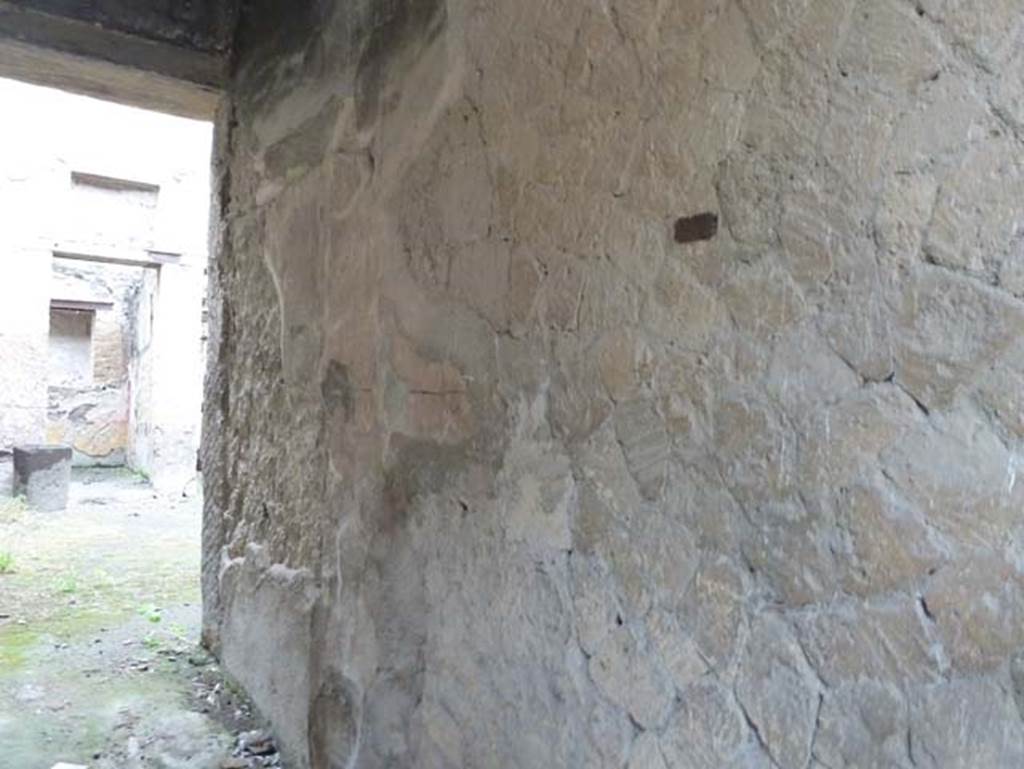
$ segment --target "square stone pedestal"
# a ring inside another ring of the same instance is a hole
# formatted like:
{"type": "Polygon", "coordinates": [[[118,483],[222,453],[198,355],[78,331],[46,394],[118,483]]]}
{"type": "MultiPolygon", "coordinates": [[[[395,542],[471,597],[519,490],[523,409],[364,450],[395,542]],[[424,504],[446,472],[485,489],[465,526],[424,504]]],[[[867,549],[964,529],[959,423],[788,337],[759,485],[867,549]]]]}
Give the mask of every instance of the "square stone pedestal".
{"type": "Polygon", "coordinates": [[[0,499],[11,497],[14,493],[13,464],[13,456],[11,451],[0,450],[0,499]]]}
{"type": "Polygon", "coordinates": [[[14,491],[16,495],[24,494],[28,505],[34,509],[42,511],[52,511],[63,510],[67,507],[72,459],[72,451],[69,446],[57,445],[28,445],[14,447],[14,491]]]}

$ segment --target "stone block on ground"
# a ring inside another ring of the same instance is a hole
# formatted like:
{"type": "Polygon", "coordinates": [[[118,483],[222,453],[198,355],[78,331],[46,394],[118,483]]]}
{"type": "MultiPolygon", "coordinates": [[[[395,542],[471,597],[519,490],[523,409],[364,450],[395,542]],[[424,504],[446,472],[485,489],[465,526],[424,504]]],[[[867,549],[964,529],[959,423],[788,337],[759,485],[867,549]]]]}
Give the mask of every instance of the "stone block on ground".
{"type": "Polygon", "coordinates": [[[0,452],[0,498],[12,496],[14,491],[13,462],[13,458],[10,452],[0,452]]]}
{"type": "Polygon", "coordinates": [[[27,445],[14,447],[14,489],[16,494],[24,494],[30,507],[42,511],[53,511],[62,510],[67,506],[72,456],[71,447],[59,445],[27,445]]]}

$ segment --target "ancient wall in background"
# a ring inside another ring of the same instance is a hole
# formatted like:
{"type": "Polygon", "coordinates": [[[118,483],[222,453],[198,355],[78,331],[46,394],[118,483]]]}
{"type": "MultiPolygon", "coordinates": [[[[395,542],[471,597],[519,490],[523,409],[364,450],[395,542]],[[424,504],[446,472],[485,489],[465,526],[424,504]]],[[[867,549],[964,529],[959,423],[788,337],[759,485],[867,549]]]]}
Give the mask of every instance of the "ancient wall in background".
{"type": "MultiPolygon", "coordinates": [[[[74,445],[79,463],[127,464],[151,476],[156,483],[179,490],[195,476],[203,373],[203,303],[208,230],[210,125],[124,107],[0,79],[0,101],[9,117],[0,128],[0,208],[7,213],[0,233],[0,457],[14,445],[56,441],[74,445]],[[57,302],[90,316],[91,375],[73,376],[70,382],[49,364],[51,304],[57,302]],[[131,382],[129,372],[132,356],[144,353],[134,346],[139,290],[148,289],[144,320],[154,339],[148,379],[131,382]],[[132,414],[153,418],[153,423],[132,422],[132,414]]],[[[0,494],[10,493],[9,486],[0,482],[0,494]]]]}
{"type": "Polygon", "coordinates": [[[147,268],[53,259],[47,379],[48,407],[46,442],[72,446],[74,464],[82,466],[118,466],[127,464],[130,426],[129,412],[132,392],[129,380],[129,361],[132,356],[131,342],[136,322],[136,297],[142,289],[147,268]],[[52,301],[70,303],[76,300],[104,306],[86,311],[53,308],[52,301]]]}
{"type": "Polygon", "coordinates": [[[977,5],[953,0],[680,0],[676,2],[496,0],[253,5],[241,23],[237,73],[221,121],[219,192],[221,209],[203,459],[208,483],[204,570],[207,638],[270,717],[296,767],[785,767],[1015,767],[1024,763],[1024,664],[1021,446],[1024,345],[1024,12],[1015,0],[977,5]]]}

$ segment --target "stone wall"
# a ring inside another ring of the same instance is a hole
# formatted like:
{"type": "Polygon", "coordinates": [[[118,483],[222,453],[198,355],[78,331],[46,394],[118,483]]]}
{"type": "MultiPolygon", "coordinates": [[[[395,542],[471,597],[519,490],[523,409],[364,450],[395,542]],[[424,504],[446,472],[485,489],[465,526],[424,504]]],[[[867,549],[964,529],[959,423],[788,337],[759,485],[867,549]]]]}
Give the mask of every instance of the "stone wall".
{"type": "Polygon", "coordinates": [[[1015,767],[1024,763],[1024,620],[1020,458],[1024,380],[1024,80],[1024,11],[1012,0],[976,6],[954,0],[680,0],[676,1],[398,0],[386,3],[250,4],[238,34],[237,71],[219,125],[219,252],[214,271],[203,463],[207,481],[204,568],[206,638],[273,721],[296,767],[785,767],[1015,767]]]}

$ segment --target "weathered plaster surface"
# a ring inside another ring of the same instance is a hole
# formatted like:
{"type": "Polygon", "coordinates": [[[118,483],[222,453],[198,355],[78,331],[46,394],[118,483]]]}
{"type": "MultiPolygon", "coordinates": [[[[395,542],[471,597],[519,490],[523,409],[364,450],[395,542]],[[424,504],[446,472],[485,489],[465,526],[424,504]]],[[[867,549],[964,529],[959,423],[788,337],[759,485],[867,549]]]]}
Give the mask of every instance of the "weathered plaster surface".
{"type": "Polygon", "coordinates": [[[213,274],[211,368],[206,391],[204,582],[207,638],[272,719],[296,767],[828,767],[1015,767],[1024,762],[1022,484],[1018,482],[1024,361],[1024,276],[1020,203],[1024,189],[1024,13],[1014,0],[976,6],[950,0],[687,0],[669,1],[435,0],[431,2],[252,4],[240,28],[237,73],[220,121],[220,251],[213,274]]]}

